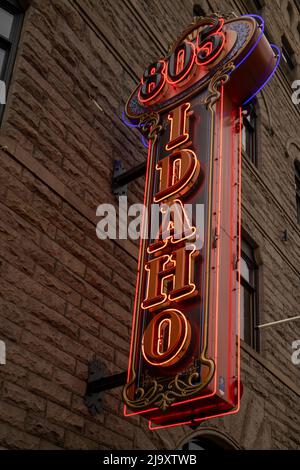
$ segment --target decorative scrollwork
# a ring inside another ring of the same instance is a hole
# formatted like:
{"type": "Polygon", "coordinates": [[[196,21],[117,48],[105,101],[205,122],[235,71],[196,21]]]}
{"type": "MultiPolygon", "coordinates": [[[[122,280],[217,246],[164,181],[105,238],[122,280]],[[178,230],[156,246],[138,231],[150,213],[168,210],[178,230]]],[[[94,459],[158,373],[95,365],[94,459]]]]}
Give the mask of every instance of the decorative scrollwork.
{"type": "Polygon", "coordinates": [[[230,78],[230,74],[234,71],[235,67],[234,62],[229,63],[224,65],[212,78],[209,84],[208,91],[208,95],[205,100],[204,104],[211,109],[213,105],[217,102],[221,95],[220,90],[221,85],[227,83],[230,78]]]}
{"type": "Polygon", "coordinates": [[[162,125],[159,124],[160,120],[160,115],[157,113],[151,113],[141,118],[139,125],[140,128],[144,135],[149,139],[154,139],[160,133],[162,129],[162,125]]]}
{"type": "Polygon", "coordinates": [[[157,380],[153,379],[148,385],[147,390],[141,387],[136,390],[135,397],[134,399],[130,399],[128,395],[130,389],[134,384],[136,377],[134,373],[130,382],[126,384],[123,390],[123,399],[128,406],[133,409],[141,409],[153,405],[165,411],[175,400],[175,398],[186,398],[198,394],[211,380],[214,374],[215,367],[213,361],[205,358],[202,363],[202,367],[208,367],[208,371],[200,382],[198,381],[202,378],[200,374],[194,370],[191,371],[185,380],[182,377],[182,373],[178,375],[165,386],[157,380]]]}

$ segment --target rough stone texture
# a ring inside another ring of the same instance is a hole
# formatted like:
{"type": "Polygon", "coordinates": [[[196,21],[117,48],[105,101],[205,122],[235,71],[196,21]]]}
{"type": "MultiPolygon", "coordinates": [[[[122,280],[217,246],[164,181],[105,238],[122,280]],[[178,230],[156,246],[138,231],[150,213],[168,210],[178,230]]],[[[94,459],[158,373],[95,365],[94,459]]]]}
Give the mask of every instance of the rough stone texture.
{"type": "MultiPolygon", "coordinates": [[[[261,338],[261,353],[257,354],[244,345],[242,352],[242,370],[244,393],[239,414],[202,423],[196,432],[186,428],[150,432],[143,418],[124,419],[119,388],[103,395],[103,412],[94,418],[89,415],[82,401],[87,373],[87,364],[95,355],[101,359],[109,373],[123,371],[127,365],[136,269],[136,246],[130,242],[98,241],[95,232],[95,224],[87,214],[95,214],[97,205],[105,201],[117,205],[111,189],[113,159],[121,159],[128,168],[144,160],[146,153],[135,131],[129,130],[121,120],[122,107],[147,64],[165,53],[168,46],[191,20],[193,1],[79,0],[32,0],[27,10],[0,137],[0,145],[7,145],[8,152],[1,151],[1,209],[0,238],[1,306],[0,339],[6,340],[7,364],[0,367],[0,447],[27,449],[176,448],[200,432],[217,430],[241,448],[300,448],[300,369],[291,362],[291,342],[300,338],[299,322],[263,331],[261,338]],[[23,163],[28,157],[47,171],[39,175],[23,163]],[[98,110],[91,98],[95,99],[103,111],[98,110]]],[[[282,67],[259,99],[259,160],[258,169],[245,160],[243,167],[243,227],[257,244],[261,268],[260,319],[262,323],[300,314],[300,227],[296,223],[294,176],[294,159],[299,157],[299,109],[291,102],[291,83],[294,78],[282,67]],[[284,229],[288,229],[288,242],[281,241],[284,229]]],[[[264,12],[268,32],[275,43],[279,44],[284,33],[295,47],[295,56],[300,57],[299,17],[291,0],[294,15],[287,13],[287,0],[274,2],[267,0],[264,12]]],[[[233,1],[210,1],[211,9],[244,13],[251,2],[233,1]]],[[[143,178],[129,187],[129,203],[143,202],[143,178]]],[[[210,12],[207,1],[202,6],[210,12]]]]}

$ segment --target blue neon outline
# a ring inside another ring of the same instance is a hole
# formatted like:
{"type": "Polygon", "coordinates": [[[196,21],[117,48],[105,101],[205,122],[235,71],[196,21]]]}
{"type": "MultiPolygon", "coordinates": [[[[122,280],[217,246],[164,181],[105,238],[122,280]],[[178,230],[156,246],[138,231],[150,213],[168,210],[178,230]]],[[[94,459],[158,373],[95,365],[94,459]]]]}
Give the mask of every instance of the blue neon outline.
{"type": "Polygon", "coordinates": [[[146,138],[142,135],[141,140],[142,143],[145,148],[149,148],[149,144],[146,138]]]}
{"type": "Polygon", "coordinates": [[[281,57],[281,52],[278,46],[274,45],[275,44],[270,44],[270,47],[277,52],[277,60],[275,66],[273,70],[269,76],[266,80],[255,93],[242,104],[242,106],[243,106],[250,102],[265,86],[271,79],[275,73],[278,67],[281,57]]]}
{"type": "MultiPolygon", "coordinates": [[[[247,15],[242,15],[242,17],[249,17],[258,18],[261,22],[262,23],[258,26],[261,28],[261,31],[255,43],[250,50],[242,60],[236,65],[235,70],[247,59],[257,46],[264,34],[265,28],[265,22],[263,18],[261,16],[253,14],[249,14],[247,15]]],[[[233,71],[229,73],[231,74],[233,71]]]]}
{"type": "Polygon", "coordinates": [[[139,124],[134,124],[126,119],[125,114],[125,109],[124,111],[123,109],[121,118],[123,122],[127,127],[134,128],[138,128],[139,126],[139,124]]]}
{"type": "MultiPolygon", "coordinates": [[[[121,118],[123,122],[127,127],[132,128],[137,128],[137,130],[140,126],[140,124],[134,124],[127,120],[125,116],[125,110],[123,110],[121,118]]],[[[142,145],[146,148],[149,148],[149,145],[145,137],[143,136],[141,136],[141,141],[142,145]]]]}

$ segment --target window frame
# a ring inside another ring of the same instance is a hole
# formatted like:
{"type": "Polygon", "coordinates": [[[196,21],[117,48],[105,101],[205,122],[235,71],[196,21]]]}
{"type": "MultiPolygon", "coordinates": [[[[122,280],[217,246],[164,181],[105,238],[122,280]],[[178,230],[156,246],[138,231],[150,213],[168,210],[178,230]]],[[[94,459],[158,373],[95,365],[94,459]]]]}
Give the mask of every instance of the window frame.
{"type": "Polygon", "coordinates": [[[256,327],[259,323],[259,271],[259,267],[255,259],[255,247],[254,243],[250,242],[244,237],[242,237],[241,257],[246,263],[248,267],[249,271],[251,271],[251,276],[249,281],[244,278],[240,272],[240,279],[241,285],[250,293],[251,299],[250,311],[248,312],[249,316],[249,320],[250,332],[249,330],[250,342],[244,339],[243,341],[256,351],[259,352],[260,350],[260,344],[259,329],[256,327]]]}
{"type": "MultiPolygon", "coordinates": [[[[0,34],[0,48],[6,51],[7,56],[3,64],[3,69],[0,78],[5,84],[7,93],[10,84],[16,56],[20,38],[24,15],[24,12],[19,3],[15,0],[0,0],[0,7],[4,10],[13,15],[13,21],[9,39],[0,34]]],[[[5,104],[0,104],[0,123],[2,122],[5,106],[5,104]]]]}
{"type": "Polygon", "coordinates": [[[243,110],[247,112],[243,114],[243,128],[245,129],[246,135],[245,149],[242,147],[242,152],[246,157],[256,168],[258,167],[257,150],[257,119],[256,104],[254,103],[249,105],[243,110]],[[250,142],[247,141],[247,137],[249,138],[250,135],[250,142]]]}
{"type": "Polygon", "coordinates": [[[192,451],[199,451],[193,446],[196,445],[201,450],[239,450],[238,444],[229,436],[219,430],[209,428],[205,428],[192,435],[186,437],[180,444],[177,449],[191,452],[192,451]]]}

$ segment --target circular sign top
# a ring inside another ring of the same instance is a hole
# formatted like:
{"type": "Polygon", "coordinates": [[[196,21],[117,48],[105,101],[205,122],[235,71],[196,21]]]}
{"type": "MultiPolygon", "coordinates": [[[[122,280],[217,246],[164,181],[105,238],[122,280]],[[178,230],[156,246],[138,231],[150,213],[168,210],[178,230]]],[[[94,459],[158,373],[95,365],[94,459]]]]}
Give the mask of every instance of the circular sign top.
{"type": "Polygon", "coordinates": [[[228,89],[237,105],[241,105],[245,99],[251,97],[253,93],[261,87],[276,66],[276,56],[264,35],[264,24],[263,19],[255,15],[226,20],[216,15],[208,18],[202,18],[183,32],[172,46],[167,56],[150,65],[146,70],[139,84],[130,96],[125,108],[126,115],[133,120],[137,120],[153,112],[160,113],[189,98],[198,92],[208,87],[210,81],[222,68],[229,64],[234,64],[234,69],[230,78],[235,77],[234,88],[228,85],[228,89]],[[255,80],[250,74],[255,66],[255,80]],[[247,77],[250,73],[249,86],[247,86],[247,77]],[[236,85],[237,80],[241,86],[236,85]]]}

